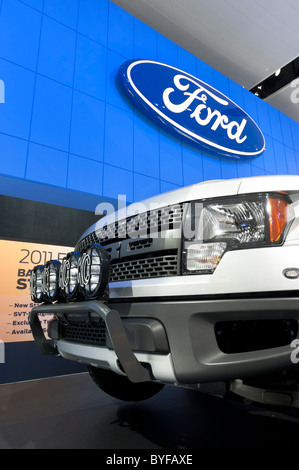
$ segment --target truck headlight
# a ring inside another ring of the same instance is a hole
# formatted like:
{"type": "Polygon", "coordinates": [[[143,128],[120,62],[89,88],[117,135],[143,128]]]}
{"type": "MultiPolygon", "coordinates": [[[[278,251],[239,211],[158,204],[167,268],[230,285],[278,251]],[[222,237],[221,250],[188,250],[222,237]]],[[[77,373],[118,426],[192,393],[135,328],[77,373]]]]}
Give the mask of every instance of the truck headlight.
{"type": "Polygon", "coordinates": [[[254,195],[241,197],[217,199],[206,201],[196,201],[189,203],[184,224],[183,269],[184,274],[193,273],[206,273],[214,271],[226,251],[245,248],[276,245],[281,243],[284,231],[287,224],[287,212],[289,201],[286,196],[254,195]]]}

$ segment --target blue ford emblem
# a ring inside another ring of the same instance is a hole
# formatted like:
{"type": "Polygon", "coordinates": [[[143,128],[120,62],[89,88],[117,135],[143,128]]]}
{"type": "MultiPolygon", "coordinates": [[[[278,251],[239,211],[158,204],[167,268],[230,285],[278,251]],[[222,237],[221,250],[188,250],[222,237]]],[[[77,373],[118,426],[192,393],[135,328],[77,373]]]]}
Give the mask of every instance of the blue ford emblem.
{"type": "Polygon", "coordinates": [[[120,67],[119,76],[124,89],[130,98],[152,119],[159,125],[164,127],[181,138],[183,137],[196,144],[202,146],[219,154],[240,159],[246,159],[256,157],[264,151],[265,147],[264,136],[256,124],[248,114],[226,96],[201,80],[177,68],[151,60],[132,60],[126,62],[120,67]]]}

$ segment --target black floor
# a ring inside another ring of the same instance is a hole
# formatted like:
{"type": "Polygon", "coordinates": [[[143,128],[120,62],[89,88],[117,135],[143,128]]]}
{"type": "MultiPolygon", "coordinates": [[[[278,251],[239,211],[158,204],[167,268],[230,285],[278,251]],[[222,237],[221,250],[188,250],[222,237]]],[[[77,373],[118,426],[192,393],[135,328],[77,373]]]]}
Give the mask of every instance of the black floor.
{"type": "Polygon", "coordinates": [[[189,449],[218,448],[298,448],[299,419],[291,418],[269,412],[263,415],[263,410],[237,402],[203,394],[192,390],[167,387],[156,396],[146,401],[135,404],[118,401],[105,394],[92,382],[87,373],[4,385],[0,385],[0,449],[165,449],[182,451],[189,449]]]}

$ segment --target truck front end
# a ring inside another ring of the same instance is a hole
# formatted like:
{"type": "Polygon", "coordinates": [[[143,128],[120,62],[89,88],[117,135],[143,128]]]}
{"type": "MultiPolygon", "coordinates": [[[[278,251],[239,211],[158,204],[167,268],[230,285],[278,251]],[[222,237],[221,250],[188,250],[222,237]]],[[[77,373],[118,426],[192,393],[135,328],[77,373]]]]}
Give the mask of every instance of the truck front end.
{"type": "Polygon", "coordinates": [[[293,349],[298,337],[299,305],[298,301],[299,279],[299,176],[270,176],[265,177],[207,182],[184,188],[132,205],[105,217],[83,234],[73,252],[68,254],[61,264],[54,261],[34,268],[31,281],[31,299],[38,304],[31,312],[30,320],[33,336],[43,352],[86,363],[93,379],[105,390],[105,383],[116,381],[117,394],[108,387],[105,391],[119,397],[147,397],[160,390],[164,384],[188,385],[262,377],[296,370],[293,349]],[[45,336],[39,321],[40,313],[52,313],[54,318],[48,324],[49,341],[45,336]],[[127,386],[143,392],[128,394],[118,391],[127,386]]]}

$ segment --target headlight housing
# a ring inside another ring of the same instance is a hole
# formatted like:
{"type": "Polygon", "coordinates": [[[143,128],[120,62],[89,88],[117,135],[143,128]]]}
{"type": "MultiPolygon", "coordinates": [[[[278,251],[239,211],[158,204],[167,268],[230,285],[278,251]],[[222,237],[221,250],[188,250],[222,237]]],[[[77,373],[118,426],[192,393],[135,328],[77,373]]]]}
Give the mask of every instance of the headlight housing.
{"type": "Polygon", "coordinates": [[[183,258],[183,274],[189,274],[212,273],[215,269],[226,251],[253,247],[270,246],[281,244],[287,223],[287,211],[290,201],[286,195],[250,195],[227,198],[191,202],[188,206],[184,223],[183,258]]]}

